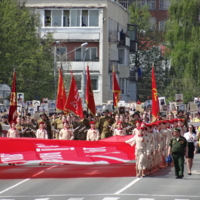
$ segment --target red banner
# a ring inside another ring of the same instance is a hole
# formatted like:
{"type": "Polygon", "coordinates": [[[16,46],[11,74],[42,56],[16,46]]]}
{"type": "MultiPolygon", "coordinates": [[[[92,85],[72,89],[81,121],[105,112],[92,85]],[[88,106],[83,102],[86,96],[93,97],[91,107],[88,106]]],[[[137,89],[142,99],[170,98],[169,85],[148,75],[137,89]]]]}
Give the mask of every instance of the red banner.
{"type": "Polygon", "coordinates": [[[95,116],[96,112],[96,110],[94,98],[93,94],[91,81],[90,77],[89,66],[87,66],[87,76],[86,91],[86,100],[87,106],[93,116],[95,116]]]}
{"type": "Polygon", "coordinates": [[[17,101],[16,86],[16,73],[14,70],[13,75],[12,87],[10,97],[10,106],[9,110],[8,121],[11,122],[13,120],[15,120],[17,115],[16,116],[17,112],[16,114],[17,108],[17,101]]]}
{"type": "Polygon", "coordinates": [[[116,108],[120,99],[120,95],[121,91],[117,80],[115,71],[113,69],[113,103],[115,108],[116,108]]]}
{"type": "Polygon", "coordinates": [[[123,163],[127,163],[135,159],[135,154],[134,152],[135,148],[123,142],[133,136],[115,136],[107,139],[91,142],[92,141],[52,140],[45,139],[27,138],[0,138],[0,164],[4,163],[9,163],[22,164],[27,163],[31,164],[42,163],[79,164],[106,164],[123,163]]]}
{"type": "Polygon", "coordinates": [[[64,111],[65,104],[67,100],[67,97],[65,89],[63,77],[61,69],[59,69],[59,77],[58,84],[57,95],[56,108],[64,111]]]}
{"type": "Polygon", "coordinates": [[[77,85],[74,77],[72,73],[71,75],[72,76],[71,79],[70,89],[69,91],[67,101],[65,107],[65,111],[69,111],[74,113],[82,118],[84,117],[83,114],[82,102],[78,92],[77,85]]]}
{"type": "Polygon", "coordinates": [[[158,96],[158,92],[157,90],[155,76],[154,71],[154,67],[152,67],[152,122],[155,121],[155,120],[159,113],[159,105],[158,96]]]}

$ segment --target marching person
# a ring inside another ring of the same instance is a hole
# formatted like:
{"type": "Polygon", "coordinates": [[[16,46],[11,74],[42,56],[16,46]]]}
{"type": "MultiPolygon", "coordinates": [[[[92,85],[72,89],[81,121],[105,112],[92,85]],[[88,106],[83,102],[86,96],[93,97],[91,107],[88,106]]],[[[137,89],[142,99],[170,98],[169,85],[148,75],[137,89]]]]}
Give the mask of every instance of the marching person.
{"type": "Polygon", "coordinates": [[[124,141],[132,146],[136,145],[136,167],[138,172],[136,176],[139,177],[143,177],[145,176],[145,172],[144,172],[146,168],[146,161],[145,157],[146,155],[149,156],[150,150],[149,142],[147,140],[146,142],[145,133],[146,128],[144,127],[140,127],[139,129],[138,127],[139,133],[132,138],[126,141],[124,141]]]}
{"type": "Polygon", "coordinates": [[[64,140],[74,140],[74,136],[73,132],[70,128],[69,122],[68,121],[64,121],[63,124],[63,128],[60,130],[59,135],[59,139],[64,140]]]}
{"type": "Polygon", "coordinates": [[[45,123],[42,121],[40,122],[39,123],[39,129],[37,129],[36,134],[36,136],[37,138],[48,139],[47,129],[46,131],[45,127],[45,123]]]}
{"type": "Polygon", "coordinates": [[[117,127],[114,131],[113,136],[120,135],[118,136],[122,136],[126,135],[126,133],[122,126],[122,121],[118,121],[117,123],[117,127]]]}
{"type": "Polygon", "coordinates": [[[98,141],[100,139],[100,135],[98,129],[95,128],[95,121],[90,121],[89,123],[91,128],[87,131],[87,135],[86,140],[89,141],[98,141]]]}
{"type": "Polygon", "coordinates": [[[187,142],[185,138],[181,136],[181,130],[177,128],[175,128],[174,133],[174,137],[171,139],[168,150],[168,156],[172,155],[173,161],[174,161],[175,171],[176,179],[182,179],[184,175],[184,154],[187,159],[188,155],[188,147],[187,142]]]}
{"type": "Polygon", "coordinates": [[[13,120],[10,124],[11,128],[8,130],[7,137],[10,138],[16,138],[20,137],[20,133],[19,132],[16,128],[16,122],[14,121],[13,120]]]}
{"type": "Polygon", "coordinates": [[[194,129],[193,125],[189,125],[189,131],[184,134],[184,136],[188,143],[188,154],[187,161],[188,175],[192,175],[191,173],[192,165],[193,167],[193,162],[194,154],[196,154],[196,144],[197,146],[196,134],[195,127],[194,129]]]}

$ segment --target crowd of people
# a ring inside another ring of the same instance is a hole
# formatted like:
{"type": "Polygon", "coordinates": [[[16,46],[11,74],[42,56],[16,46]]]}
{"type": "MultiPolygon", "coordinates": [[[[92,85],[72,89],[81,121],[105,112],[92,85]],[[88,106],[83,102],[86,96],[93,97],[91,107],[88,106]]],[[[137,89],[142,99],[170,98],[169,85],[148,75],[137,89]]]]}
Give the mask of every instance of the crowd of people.
{"type": "MultiPolygon", "coordinates": [[[[18,115],[17,119],[9,124],[7,120],[7,116],[2,116],[0,126],[0,136],[13,138],[22,137],[27,137],[49,139],[74,140],[80,140],[95,141],[117,135],[119,136],[134,135],[130,139],[124,142],[136,147],[136,160],[137,176],[140,177],[154,172],[162,168],[166,168],[170,164],[165,161],[171,155],[172,155],[175,167],[176,178],[182,178],[183,174],[184,154],[187,158],[188,175],[191,175],[193,159],[200,136],[200,130],[187,122],[192,120],[180,110],[175,117],[173,113],[170,113],[162,117],[157,117],[155,121],[151,124],[151,119],[148,112],[141,113],[136,111],[131,116],[128,111],[123,114],[112,113],[108,110],[104,110],[103,113],[93,116],[84,111],[84,118],[82,119],[75,115],[71,114],[66,115],[61,111],[57,113],[53,113],[50,118],[44,113],[40,113],[40,119],[34,119],[28,112],[25,117],[18,115]],[[6,132],[3,130],[2,125],[7,125],[10,124],[10,129],[6,132]]],[[[198,112],[196,116],[192,121],[196,122],[200,122],[200,116],[198,112]]]]}

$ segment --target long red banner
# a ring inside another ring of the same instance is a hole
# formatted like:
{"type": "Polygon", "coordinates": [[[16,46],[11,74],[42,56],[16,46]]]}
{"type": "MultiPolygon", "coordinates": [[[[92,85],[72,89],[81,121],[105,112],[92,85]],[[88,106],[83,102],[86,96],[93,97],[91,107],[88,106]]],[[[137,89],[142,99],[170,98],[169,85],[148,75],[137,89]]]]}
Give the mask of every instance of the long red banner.
{"type": "Polygon", "coordinates": [[[6,163],[25,164],[49,163],[66,164],[109,164],[134,162],[135,158],[135,148],[123,142],[133,136],[116,136],[110,138],[93,142],[89,141],[85,141],[53,140],[44,139],[26,138],[0,138],[0,164],[6,163]]]}

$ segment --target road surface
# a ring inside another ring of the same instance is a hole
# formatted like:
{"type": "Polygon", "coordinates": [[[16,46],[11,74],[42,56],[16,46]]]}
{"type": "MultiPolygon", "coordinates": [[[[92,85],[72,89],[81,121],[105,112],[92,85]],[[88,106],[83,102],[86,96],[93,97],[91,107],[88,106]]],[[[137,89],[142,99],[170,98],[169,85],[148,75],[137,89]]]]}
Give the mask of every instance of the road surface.
{"type": "Polygon", "coordinates": [[[67,165],[55,165],[33,166],[26,165],[24,166],[0,166],[0,200],[200,200],[200,190],[199,186],[200,180],[200,154],[195,155],[193,171],[191,176],[187,175],[187,170],[185,167],[185,177],[182,179],[175,179],[174,169],[173,167],[169,167],[158,172],[150,176],[143,178],[137,178],[133,176],[132,168],[132,164],[104,165],[83,166],[67,165]]]}

